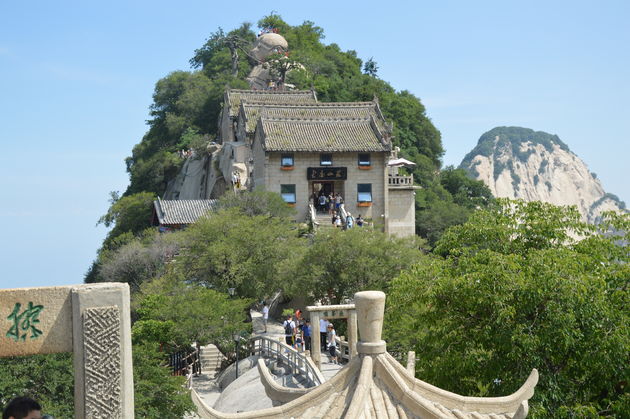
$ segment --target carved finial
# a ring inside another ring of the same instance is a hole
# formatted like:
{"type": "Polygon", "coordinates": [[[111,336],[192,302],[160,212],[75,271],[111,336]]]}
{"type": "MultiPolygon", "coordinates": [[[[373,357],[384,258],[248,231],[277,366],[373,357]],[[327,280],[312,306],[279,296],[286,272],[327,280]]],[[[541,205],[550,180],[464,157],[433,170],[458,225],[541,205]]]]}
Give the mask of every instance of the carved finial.
{"type": "Polygon", "coordinates": [[[362,291],[355,294],[354,298],[357,315],[360,340],[357,344],[357,352],[365,354],[373,354],[384,353],[386,350],[386,343],[381,339],[384,314],[385,298],[385,294],[380,291],[362,291]]]}

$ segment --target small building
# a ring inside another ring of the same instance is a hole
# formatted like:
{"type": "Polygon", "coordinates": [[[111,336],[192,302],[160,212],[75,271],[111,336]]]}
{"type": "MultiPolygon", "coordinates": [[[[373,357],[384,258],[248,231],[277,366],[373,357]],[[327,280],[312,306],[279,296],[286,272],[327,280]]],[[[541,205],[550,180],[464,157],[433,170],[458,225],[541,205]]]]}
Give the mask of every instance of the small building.
{"type": "Polygon", "coordinates": [[[229,90],[225,94],[221,121],[222,157],[217,167],[224,179],[238,178],[238,188],[251,190],[258,188],[280,193],[287,203],[297,209],[296,221],[315,221],[315,209],[319,195],[340,194],[345,202],[342,214],[360,215],[392,236],[413,236],[415,232],[415,188],[412,176],[399,175],[397,165],[390,165],[390,161],[397,158],[397,149],[392,146],[393,127],[384,118],[377,99],[367,102],[320,103],[313,91],[229,90]]]}
{"type": "Polygon", "coordinates": [[[152,225],[158,227],[160,232],[181,229],[195,222],[201,217],[216,209],[217,204],[217,200],[213,199],[201,200],[163,200],[159,198],[154,202],[152,225]]]}

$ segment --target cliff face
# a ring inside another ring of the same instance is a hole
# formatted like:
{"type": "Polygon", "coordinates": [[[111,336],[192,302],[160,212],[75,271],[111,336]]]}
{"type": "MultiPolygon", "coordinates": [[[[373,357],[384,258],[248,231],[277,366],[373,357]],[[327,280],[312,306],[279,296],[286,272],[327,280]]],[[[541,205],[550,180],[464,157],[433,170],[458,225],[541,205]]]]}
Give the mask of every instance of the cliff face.
{"type": "Polygon", "coordinates": [[[482,135],[476,147],[465,157],[460,166],[466,170],[473,178],[484,181],[496,197],[504,197],[529,201],[539,200],[557,205],[575,205],[587,222],[596,222],[599,215],[605,211],[625,211],[625,205],[616,196],[606,193],[596,175],[589,171],[585,163],[571,151],[557,136],[524,128],[514,127],[498,127],[482,135]]]}

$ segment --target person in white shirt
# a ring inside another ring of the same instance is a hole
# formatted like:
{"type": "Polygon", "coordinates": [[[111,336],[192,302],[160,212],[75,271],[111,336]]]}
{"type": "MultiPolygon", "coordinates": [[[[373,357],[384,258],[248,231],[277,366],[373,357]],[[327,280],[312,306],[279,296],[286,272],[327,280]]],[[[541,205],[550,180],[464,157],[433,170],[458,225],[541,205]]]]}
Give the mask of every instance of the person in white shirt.
{"type": "Polygon", "coordinates": [[[292,347],[293,347],[295,341],[296,329],[296,325],[294,321],[292,320],[292,316],[288,314],[287,318],[283,324],[283,327],[285,331],[285,336],[286,344],[292,347]]]}
{"type": "Polygon", "coordinates": [[[266,302],[263,302],[262,315],[264,328],[264,332],[262,333],[267,333],[267,327],[268,319],[269,309],[266,302]]]}
{"type": "Polygon", "coordinates": [[[331,360],[332,363],[338,363],[338,360],[336,352],[336,338],[335,340],[336,334],[333,324],[329,323],[327,330],[328,330],[327,335],[327,345],[331,360]]]}
{"type": "Polygon", "coordinates": [[[320,331],[320,342],[321,350],[325,352],[327,345],[326,346],[327,339],[327,327],[329,323],[327,319],[323,318],[321,318],[319,323],[320,331]]]}

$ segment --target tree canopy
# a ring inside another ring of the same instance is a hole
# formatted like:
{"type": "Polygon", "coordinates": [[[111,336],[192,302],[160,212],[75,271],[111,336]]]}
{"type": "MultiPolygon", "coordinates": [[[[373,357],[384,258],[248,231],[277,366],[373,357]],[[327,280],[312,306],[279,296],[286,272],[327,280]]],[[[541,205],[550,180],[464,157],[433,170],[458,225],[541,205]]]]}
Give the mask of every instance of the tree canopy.
{"type": "Polygon", "coordinates": [[[630,410],[627,388],[630,335],[628,304],[628,216],[608,214],[604,234],[581,222],[575,208],[562,208],[537,202],[499,200],[489,209],[476,211],[468,221],[447,231],[438,242],[429,263],[417,265],[393,281],[387,305],[386,335],[389,349],[400,353],[413,348],[418,356],[416,371],[419,377],[438,386],[464,394],[484,396],[506,395],[517,389],[534,367],[540,371],[540,380],[530,404],[532,417],[614,417],[630,410]]]}

